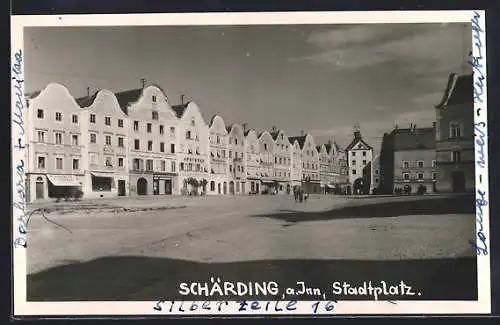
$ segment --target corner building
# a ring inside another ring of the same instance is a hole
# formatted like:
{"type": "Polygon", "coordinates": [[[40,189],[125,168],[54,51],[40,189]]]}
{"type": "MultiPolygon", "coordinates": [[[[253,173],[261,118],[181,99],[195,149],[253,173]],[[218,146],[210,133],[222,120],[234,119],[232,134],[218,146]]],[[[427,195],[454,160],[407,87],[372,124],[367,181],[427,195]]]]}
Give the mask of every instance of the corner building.
{"type": "Polygon", "coordinates": [[[63,196],[75,190],[82,190],[85,182],[85,167],[83,163],[86,152],[82,149],[81,110],[75,100],[64,86],[56,83],[50,83],[41,91],[33,94],[26,103],[27,107],[26,130],[27,135],[26,146],[27,155],[26,174],[26,190],[27,202],[32,202],[36,200],[44,200],[63,196]]]}

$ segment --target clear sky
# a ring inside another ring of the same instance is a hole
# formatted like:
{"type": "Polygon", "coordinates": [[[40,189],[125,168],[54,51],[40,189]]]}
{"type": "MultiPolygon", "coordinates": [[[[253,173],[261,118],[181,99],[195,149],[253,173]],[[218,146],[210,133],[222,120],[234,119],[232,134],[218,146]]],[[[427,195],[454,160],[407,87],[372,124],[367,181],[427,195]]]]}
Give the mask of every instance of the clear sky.
{"type": "Polygon", "coordinates": [[[117,92],[140,87],[142,78],[160,85],[165,91],[171,104],[179,104],[181,93],[198,102],[206,121],[215,113],[220,113],[227,123],[235,122],[246,123],[251,128],[269,129],[273,126],[285,129],[289,136],[299,135],[301,130],[306,130],[321,141],[332,139],[344,147],[351,140],[353,125],[359,123],[364,138],[378,151],[383,133],[391,130],[395,124],[405,128],[412,122],[422,126],[431,126],[435,116],[434,107],[442,97],[448,76],[452,72],[469,72],[466,61],[471,45],[471,24],[378,24],[372,25],[215,26],[95,27],[25,28],[25,90],[29,92],[42,89],[50,82],[62,83],[76,97],[85,95],[87,86],[92,92],[104,88],[117,92]]]}

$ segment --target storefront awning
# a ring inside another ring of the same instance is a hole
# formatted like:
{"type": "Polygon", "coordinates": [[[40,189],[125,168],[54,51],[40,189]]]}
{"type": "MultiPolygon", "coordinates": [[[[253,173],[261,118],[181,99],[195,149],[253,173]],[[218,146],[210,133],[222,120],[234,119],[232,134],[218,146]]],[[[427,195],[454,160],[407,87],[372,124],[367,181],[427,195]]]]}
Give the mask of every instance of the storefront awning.
{"type": "Polygon", "coordinates": [[[335,188],[335,185],[328,184],[327,187],[330,188],[335,188]]]}
{"type": "Polygon", "coordinates": [[[81,186],[81,184],[79,183],[74,175],[47,175],[48,180],[55,186],[81,186]]]}
{"type": "Polygon", "coordinates": [[[91,175],[96,177],[109,178],[113,178],[113,174],[112,173],[98,172],[91,172],[91,175]]]}

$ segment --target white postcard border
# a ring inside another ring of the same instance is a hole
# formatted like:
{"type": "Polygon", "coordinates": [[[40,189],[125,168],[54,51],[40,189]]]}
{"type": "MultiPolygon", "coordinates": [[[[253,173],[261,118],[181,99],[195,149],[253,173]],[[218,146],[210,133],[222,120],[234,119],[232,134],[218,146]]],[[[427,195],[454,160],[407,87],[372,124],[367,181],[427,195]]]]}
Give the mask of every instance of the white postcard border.
{"type": "MultiPolygon", "coordinates": [[[[419,314],[487,314],[491,312],[490,271],[490,261],[489,254],[477,254],[478,282],[478,301],[340,301],[334,305],[334,309],[328,311],[320,307],[315,314],[311,308],[313,301],[299,301],[294,310],[276,311],[274,307],[267,312],[251,310],[240,311],[238,302],[230,302],[226,305],[220,305],[219,311],[214,300],[210,311],[200,307],[190,312],[189,307],[193,302],[184,302],[184,312],[175,307],[171,313],[167,308],[157,312],[153,308],[158,302],[146,301],[128,302],[26,302],[26,249],[21,244],[27,230],[22,206],[13,207],[13,250],[14,316],[46,315],[55,316],[80,315],[211,315],[300,315],[326,315],[419,314]]],[[[347,12],[227,13],[151,14],[85,15],[61,15],[11,16],[12,49],[11,60],[13,68],[24,48],[23,27],[48,26],[106,26],[199,25],[329,24],[404,23],[437,23],[470,22],[474,16],[483,32],[476,35],[473,39],[473,45],[479,41],[483,47],[473,47],[473,56],[482,56],[482,64],[474,74],[475,86],[478,74],[486,75],[486,38],[484,11],[398,11],[362,12],[347,12]]],[[[18,116],[13,114],[11,138],[12,144],[12,157],[13,203],[18,202],[23,195],[20,185],[24,186],[25,138],[24,129],[29,130],[24,122],[24,112],[16,109],[16,91],[24,93],[23,81],[24,77],[24,63],[20,61],[21,72],[12,69],[12,92],[11,109],[13,113],[18,112],[18,116]]],[[[481,169],[476,166],[476,191],[481,190],[483,199],[488,203],[488,156],[486,150],[481,154],[486,163],[481,169]]],[[[486,80],[481,80],[484,102],[480,104],[475,103],[474,111],[481,107],[481,114],[474,114],[475,123],[487,123],[486,80]]],[[[489,215],[487,207],[482,210],[482,221],[485,243],[489,249],[489,215]]],[[[487,145],[487,125],[482,129],[486,135],[481,147],[476,140],[475,146],[477,162],[479,150],[487,145]]],[[[196,303],[201,306],[202,300],[196,303]]]]}

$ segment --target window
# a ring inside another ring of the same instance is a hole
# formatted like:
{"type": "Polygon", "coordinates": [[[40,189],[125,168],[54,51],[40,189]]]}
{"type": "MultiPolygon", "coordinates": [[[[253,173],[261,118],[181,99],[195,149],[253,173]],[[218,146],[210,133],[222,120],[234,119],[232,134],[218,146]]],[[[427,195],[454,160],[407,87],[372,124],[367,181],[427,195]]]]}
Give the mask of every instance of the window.
{"type": "Polygon", "coordinates": [[[170,133],[171,137],[175,137],[175,127],[170,127],[170,133]]]}
{"type": "Polygon", "coordinates": [[[96,153],[92,153],[91,152],[90,157],[91,164],[96,164],[97,162],[98,157],[96,153]]]}
{"type": "Polygon", "coordinates": [[[62,121],[62,114],[61,112],[57,112],[56,111],[55,116],[56,121],[62,121]]]}
{"type": "Polygon", "coordinates": [[[74,124],[78,123],[78,115],[74,114],[72,116],[72,123],[76,123],[74,124]]]}
{"type": "Polygon", "coordinates": [[[147,123],[147,132],[150,133],[152,132],[152,124],[151,123],[147,123]]]}
{"type": "Polygon", "coordinates": [[[153,120],[157,120],[159,119],[158,112],[156,111],[152,111],[152,118],[153,120]]]}
{"type": "Polygon", "coordinates": [[[264,150],[267,151],[267,144],[264,144],[264,150]]]}
{"type": "Polygon", "coordinates": [[[233,151],[229,150],[229,158],[232,158],[232,152],[233,151]]]}
{"type": "Polygon", "coordinates": [[[196,164],[196,170],[197,172],[201,171],[201,165],[200,164],[196,164]]]}
{"type": "Polygon", "coordinates": [[[149,171],[153,171],[153,169],[154,165],[153,160],[149,159],[147,160],[146,161],[146,170],[149,171]]]}
{"type": "Polygon", "coordinates": [[[432,179],[435,180],[437,179],[437,173],[433,172],[432,175],[432,179]]]}
{"type": "Polygon", "coordinates": [[[238,139],[235,139],[235,145],[239,144],[238,143],[238,139]]]}
{"type": "Polygon", "coordinates": [[[424,166],[424,161],[419,161],[418,160],[417,165],[419,168],[423,168],[424,166]]]}
{"type": "Polygon", "coordinates": [[[165,150],[165,144],[166,143],[162,142],[160,144],[160,152],[164,152],[165,150]]]}
{"type": "MultiPolygon", "coordinates": [[[[215,191],[215,183],[216,182],[212,181],[210,183],[210,191],[213,191],[211,192],[215,191]]],[[[253,181],[252,184],[253,186],[253,181]]]]}
{"type": "Polygon", "coordinates": [[[191,125],[194,126],[195,126],[195,120],[193,117],[191,120],[191,125]]]}
{"type": "Polygon", "coordinates": [[[192,163],[188,163],[188,171],[192,171],[192,163]]]}
{"type": "Polygon", "coordinates": [[[152,97],[152,102],[156,103],[156,97],[154,94],[152,97]]]}
{"type": "Polygon", "coordinates": [[[452,153],[452,162],[457,163],[461,161],[461,152],[458,150],[453,150],[452,153]]]}
{"type": "Polygon", "coordinates": [[[433,168],[436,167],[436,160],[432,160],[432,166],[433,168]]]}
{"type": "Polygon", "coordinates": [[[44,111],[42,109],[38,109],[37,112],[37,118],[42,119],[44,118],[44,111]]]}
{"type": "Polygon", "coordinates": [[[148,141],[148,151],[152,151],[153,149],[153,141],[149,140],[151,141],[148,141]]]}
{"type": "Polygon", "coordinates": [[[122,119],[118,119],[118,127],[124,128],[123,127],[123,120],[122,119]]]}
{"type": "Polygon", "coordinates": [[[407,161],[403,161],[403,168],[408,169],[409,167],[409,162],[407,161]]]}
{"type": "Polygon", "coordinates": [[[90,136],[90,143],[96,143],[96,135],[95,133],[91,133],[90,136]]]}
{"type": "Polygon", "coordinates": [[[175,153],[175,144],[171,144],[170,148],[170,152],[173,153],[175,153]]]}
{"type": "Polygon", "coordinates": [[[186,131],[186,139],[191,139],[191,131],[186,131]]]}
{"type": "Polygon", "coordinates": [[[166,164],[165,160],[162,160],[160,164],[161,168],[161,171],[165,171],[166,169],[166,164]]]}
{"type": "Polygon", "coordinates": [[[184,164],[182,161],[180,164],[180,170],[183,171],[184,171],[184,164]]]}
{"type": "Polygon", "coordinates": [[[90,114],[90,123],[96,123],[96,115],[94,114],[90,114]]]}
{"type": "Polygon", "coordinates": [[[55,143],[58,144],[62,144],[62,134],[60,133],[55,133],[55,143]]]}
{"type": "Polygon", "coordinates": [[[278,158],[276,156],[275,158],[275,164],[279,163],[278,162],[278,158]]]}
{"type": "Polygon", "coordinates": [[[368,161],[364,160],[362,161],[363,165],[366,165],[368,163],[366,162],[368,161]]]}
{"type": "Polygon", "coordinates": [[[118,137],[118,147],[122,147],[123,149],[124,145],[124,138],[122,137],[118,137]]]}
{"type": "Polygon", "coordinates": [[[222,154],[222,156],[224,159],[226,155],[224,154],[226,153],[225,150],[222,150],[221,152],[222,154]]]}
{"type": "Polygon", "coordinates": [[[457,122],[452,121],[449,125],[449,137],[452,138],[460,138],[461,136],[461,128],[459,123],[457,122]]]}
{"type": "Polygon", "coordinates": [[[123,167],[123,165],[124,159],[121,157],[119,157],[118,160],[118,165],[119,167],[123,167]]]}
{"type": "Polygon", "coordinates": [[[229,168],[229,170],[231,173],[233,168],[232,167],[234,166],[230,165],[229,168]]]}
{"type": "Polygon", "coordinates": [[[217,144],[220,144],[220,138],[218,135],[216,139],[217,144]]]}
{"type": "Polygon", "coordinates": [[[163,135],[164,133],[164,126],[162,125],[159,126],[159,131],[160,135],[163,135]]]}
{"type": "Polygon", "coordinates": [[[354,168],[352,171],[352,175],[356,175],[356,171],[354,168]]]}
{"type": "Polygon", "coordinates": [[[171,161],[171,172],[175,172],[176,170],[176,163],[175,161],[171,161]]]}
{"type": "Polygon", "coordinates": [[[139,123],[138,121],[134,121],[133,123],[133,127],[134,131],[138,131],[139,129],[139,123]]]}
{"type": "Polygon", "coordinates": [[[60,157],[56,158],[56,169],[61,170],[63,169],[63,158],[58,158],[60,157]]]}
{"type": "Polygon", "coordinates": [[[410,178],[410,174],[408,173],[403,173],[403,176],[404,180],[409,180],[410,178]]]}
{"type": "Polygon", "coordinates": [[[72,164],[73,170],[79,170],[79,159],[75,159],[77,158],[73,159],[72,164]]]}
{"type": "Polygon", "coordinates": [[[106,135],[105,138],[105,144],[107,145],[111,145],[111,137],[110,135],[106,135]]]}
{"type": "Polygon", "coordinates": [[[39,169],[43,169],[47,168],[44,166],[46,165],[45,162],[45,157],[41,156],[39,156],[38,159],[38,167],[39,169]]]}
{"type": "Polygon", "coordinates": [[[244,166],[241,166],[241,172],[244,172],[244,166]]]}
{"type": "Polygon", "coordinates": [[[352,166],[356,165],[356,160],[352,160],[351,165],[354,165],[352,166]]]}
{"type": "Polygon", "coordinates": [[[43,131],[37,131],[38,138],[38,142],[44,143],[45,141],[45,132],[43,131]]]}
{"type": "Polygon", "coordinates": [[[240,166],[238,164],[237,169],[237,171],[240,172],[241,170],[240,166]]]}
{"type": "Polygon", "coordinates": [[[363,151],[362,154],[364,156],[366,156],[366,151],[363,151]]]}
{"type": "Polygon", "coordinates": [[[105,166],[110,167],[112,167],[112,157],[107,156],[106,158],[105,156],[105,166]]]}
{"type": "Polygon", "coordinates": [[[78,135],[72,135],[72,145],[73,145],[77,146],[78,144],[78,135]]]}
{"type": "Polygon", "coordinates": [[[111,117],[105,117],[105,125],[110,126],[111,124],[111,117]]]}
{"type": "Polygon", "coordinates": [[[424,174],[422,173],[418,173],[417,176],[418,180],[423,180],[424,178],[424,174]]]}
{"type": "Polygon", "coordinates": [[[134,146],[135,150],[140,150],[140,141],[139,139],[135,139],[134,142],[134,146]]]}

